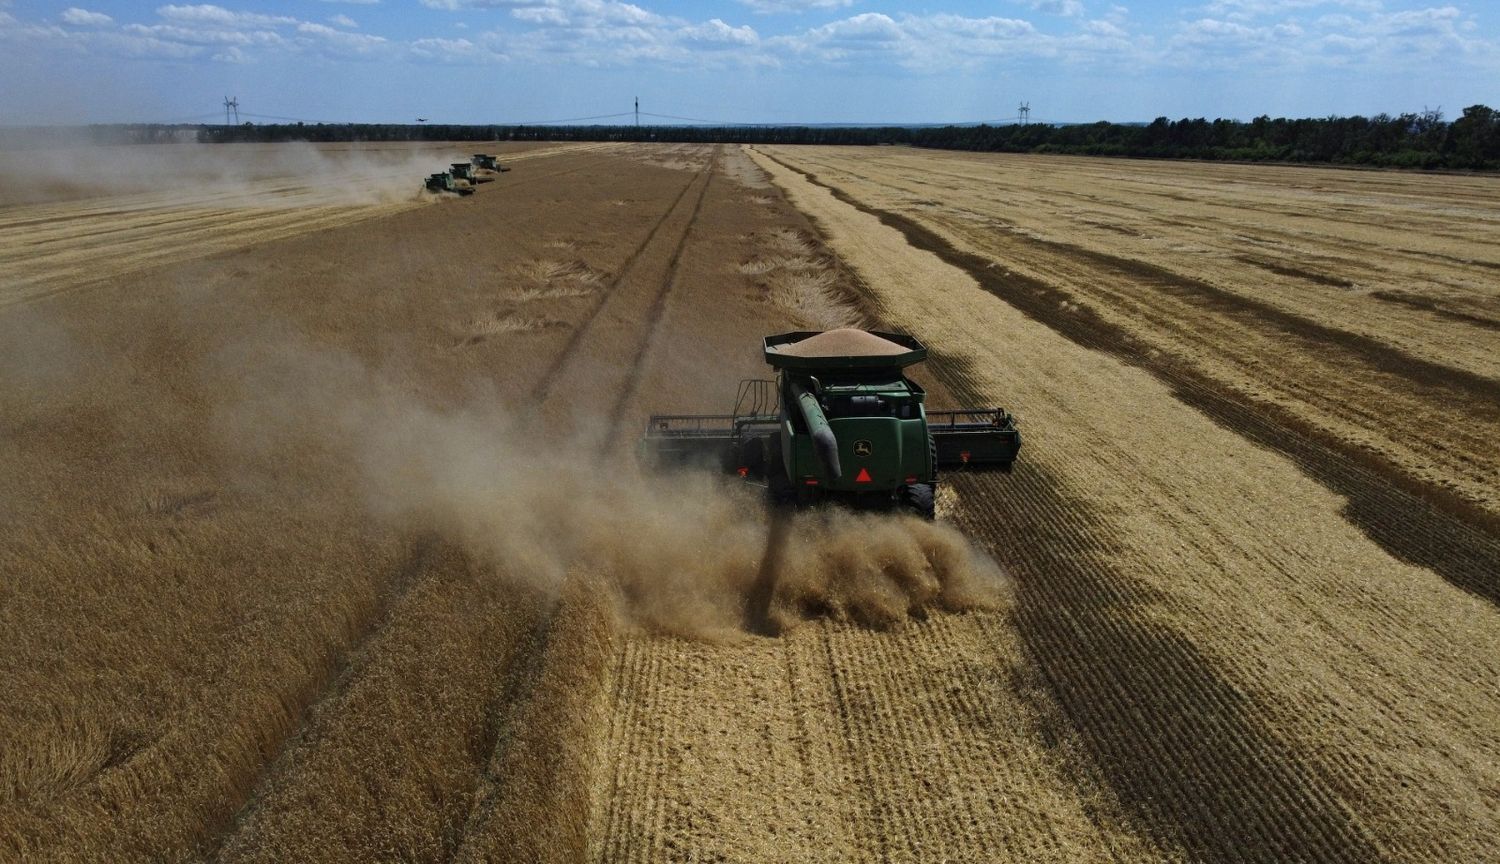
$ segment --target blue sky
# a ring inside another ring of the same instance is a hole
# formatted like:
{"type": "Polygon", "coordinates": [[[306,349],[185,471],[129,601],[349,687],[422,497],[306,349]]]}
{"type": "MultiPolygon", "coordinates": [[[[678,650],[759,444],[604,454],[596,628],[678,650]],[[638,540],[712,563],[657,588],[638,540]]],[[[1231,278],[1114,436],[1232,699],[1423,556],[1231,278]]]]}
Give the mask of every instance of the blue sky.
{"type": "Polygon", "coordinates": [[[626,111],[637,94],[645,112],[728,122],[914,122],[1006,120],[1025,99],[1035,121],[1149,120],[1157,116],[1232,117],[1397,113],[1441,106],[1449,117],[1475,102],[1500,107],[1500,3],[1483,0],[933,0],[637,0],[221,0],[217,3],[0,0],[0,124],[211,120],[224,95],[236,95],[246,115],[325,121],[517,122],[603,115],[626,111]]]}

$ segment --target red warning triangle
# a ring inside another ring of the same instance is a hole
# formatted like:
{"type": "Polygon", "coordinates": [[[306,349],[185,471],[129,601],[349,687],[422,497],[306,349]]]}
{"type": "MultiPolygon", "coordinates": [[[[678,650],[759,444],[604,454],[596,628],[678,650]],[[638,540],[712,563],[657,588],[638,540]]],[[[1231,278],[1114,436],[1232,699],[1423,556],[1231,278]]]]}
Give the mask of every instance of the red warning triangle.
{"type": "Polygon", "coordinates": [[[872,478],[866,467],[861,467],[861,468],[855,479],[855,482],[860,483],[867,483],[872,482],[872,478]]]}

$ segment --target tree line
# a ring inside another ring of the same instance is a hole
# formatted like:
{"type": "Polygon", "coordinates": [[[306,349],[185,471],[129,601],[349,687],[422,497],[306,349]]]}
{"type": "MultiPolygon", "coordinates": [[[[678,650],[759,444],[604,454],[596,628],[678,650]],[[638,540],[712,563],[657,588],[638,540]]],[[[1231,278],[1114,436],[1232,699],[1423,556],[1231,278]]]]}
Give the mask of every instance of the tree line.
{"type": "Polygon", "coordinates": [[[1297,119],[1260,117],[1249,121],[1159,118],[1148,124],[1100,123],[1063,125],[1044,124],[923,127],[761,126],[564,126],[348,124],[252,124],[198,127],[197,139],[202,142],[271,142],[295,140],[325,142],[550,140],[555,141],[648,141],[678,143],[897,145],[970,151],[1071,154],[1153,158],[1337,164],[1426,169],[1500,170],[1500,111],[1476,104],[1450,122],[1437,111],[1389,115],[1297,119]]]}

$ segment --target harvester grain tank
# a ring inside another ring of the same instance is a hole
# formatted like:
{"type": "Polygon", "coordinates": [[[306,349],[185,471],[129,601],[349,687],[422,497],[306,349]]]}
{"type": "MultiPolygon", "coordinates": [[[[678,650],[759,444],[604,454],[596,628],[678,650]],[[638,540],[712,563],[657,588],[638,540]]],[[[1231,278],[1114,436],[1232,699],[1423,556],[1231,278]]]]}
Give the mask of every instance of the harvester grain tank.
{"type": "Polygon", "coordinates": [[[1000,407],[983,407],[930,411],[925,406],[925,391],[902,370],[927,358],[927,349],[911,335],[847,329],[823,332],[799,331],[764,338],[764,359],[776,372],[776,379],[742,381],[734,413],[725,415],[652,415],[640,446],[645,457],[657,463],[710,465],[751,480],[763,480],[775,503],[804,505],[826,500],[868,508],[904,508],[931,519],[939,469],[1011,471],[1022,441],[1013,416],[1000,407]]]}

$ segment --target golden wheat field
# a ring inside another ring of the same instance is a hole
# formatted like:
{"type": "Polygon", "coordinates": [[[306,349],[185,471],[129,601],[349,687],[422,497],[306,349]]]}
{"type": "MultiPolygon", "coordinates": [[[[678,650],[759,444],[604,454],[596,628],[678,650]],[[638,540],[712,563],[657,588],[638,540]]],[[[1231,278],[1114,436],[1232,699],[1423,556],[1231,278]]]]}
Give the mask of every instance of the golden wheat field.
{"type": "Polygon", "coordinates": [[[421,177],[480,147],[213,145],[93,150],[48,158],[0,153],[0,768],[0,860],[144,862],[1479,861],[1500,859],[1500,256],[1500,181],[1479,177],[844,148],[549,144],[498,146],[512,170],[465,199],[419,193],[421,177]],[[740,379],[761,376],[761,335],[845,325],[906,330],[933,348],[916,372],[934,405],[1001,404],[1018,414],[1027,440],[1014,474],[945,474],[935,523],[837,510],[770,519],[758,491],[732,478],[641,471],[634,446],[649,413],[729,411],[740,379]],[[774,637],[745,629],[746,605],[769,573],[774,637]]]}

